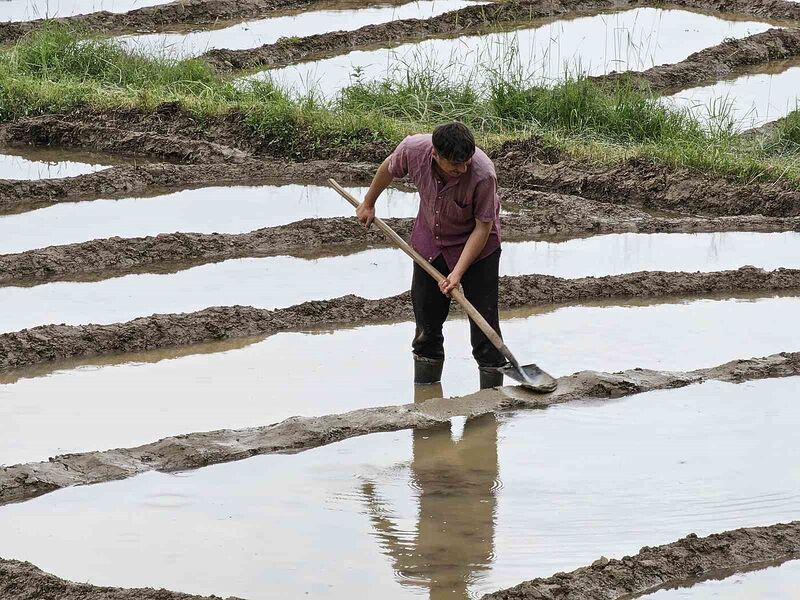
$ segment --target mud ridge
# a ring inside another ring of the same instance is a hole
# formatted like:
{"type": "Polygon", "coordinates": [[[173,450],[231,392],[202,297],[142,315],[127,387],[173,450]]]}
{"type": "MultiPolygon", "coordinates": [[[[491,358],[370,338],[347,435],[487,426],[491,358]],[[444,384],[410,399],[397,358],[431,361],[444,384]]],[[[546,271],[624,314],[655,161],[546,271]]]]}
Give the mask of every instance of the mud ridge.
{"type": "Polygon", "coordinates": [[[261,454],[295,452],[328,444],[352,437],[378,432],[431,427],[447,421],[454,416],[475,416],[494,411],[516,408],[542,408],[559,403],[588,398],[609,399],[656,390],[682,387],[711,379],[733,382],[800,375],[800,352],[775,354],[767,357],[732,361],[719,366],[685,372],[665,372],[637,368],[617,373],[583,371],[559,379],[559,388],[551,394],[537,395],[515,386],[483,390],[464,397],[429,400],[423,403],[360,409],[344,413],[318,417],[293,417],[272,425],[242,429],[192,433],[169,437],[140,447],[62,455],[42,462],[0,467],[0,504],[22,501],[66,486],[95,483],[125,478],[149,470],[170,471],[192,469],[213,464],[238,460],[261,454]]]}
{"type": "MultiPolygon", "coordinates": [[[[67,581],[45,572],[28,562],[0,558],[0,597],[4,600],[224,600],[217,596],[199,596],[169,591],[164,589],[140,588],[127,589],[97,586],[67,581]]],[[[230,596],[227,600],[242,600],[230,596]]]]}
{"type": "MultiPolygon", "coordinates": [[[[178,25],[213,25],[226,20],[238,21],[261,17],[268,17],[281,10],[302,8],[313,9],[317,3],[310,0],[182,0],[176,3],[165,0],[164,4],[139,8],[125,13],[112,13],[107,11],[50,19],[86,31],[102,33],[147,32],[173,29],[178,25]]],[[[40,29],[47,20],[39,19],[31,21],[0,23],[0,44],[7,44],[15,41],[27,34],[40,29]]]]}
{"type": "Polygon", "coordinates": [[[658,66],[640,72],[634,71],[614,72],[607,75],[590,78],[598,83],[635,82],[655,91],[675,91],[714,82],[729,76],[738,69],[775,60],[789,59],[800,56],[800,29],[790,29],[773,29],[741,39],[731,39],[695,53],[678,63],[658,66]]]}
{"type": "Polygon", "coordinates": [[[330,177],[352,184],[369,184],[377,166],[365,163],[333,161],[312,161],[304,163],[265,159],[247,159],[237,162],[222,162],[191,164],[154,163],[112,167],[93,173],[71,177],[35,180],[0,180],[0,215],[21,213],[60,203],[141,196],[215,185],[233,185],[319,183],[330,177]]]}
{"type": "Polygon", "coordinates": [[[659,164],[652,160],[637,158],[607,164],[554,155],[543,157],[536,140],[507,142],[493,154],[499,178],[504,186],[516,188],[539,189],[584,197],[593,200],[685,214],[715,216],[756,215],[775,217],[789,217],[800,216],[800,189],[790,182],[784,180],[766,183],[758,182],[742,183],[717,176],[659,164]]]}
{"type": "Polygon", "coordinates": [[[567,573],[558,573],[550,577],[531,580],[506,590],[484,595],[481,600],[619,600],[664,586],[698,578],[724,570],[732,573],[744,571],[770,562],[786,560],[800,556],[800,520],[763,527],[748,527],[702,537],[692,534],[673,543],[654,547],[644,547],[634,556],[626,556],[621,559],[609,559],[602,557],[589,566],[567,573]]]}
{"type": "Polygon", "coordinates": [[[545,4],[535,2],[511,0],[507,2],[478,6],[471,6],[426,19],[407,19],[365,26],[353,31],[335,31],[294,39],[284,39],[255,48],[236,50],[212,49],[200,57],[221,72],[280,67],[303,61],[331,56],[378,45],[383,48],[389,47],[431,36],[477,34],[504,23],[525,22],[537,19],[591,11],[606,10],[627,6],[626,0],[552,0],[545,4]]]}
{"type": "MultiPolygon", "coordinates": [[[[271,310],[244,306],[220,306],[189,313],[152,315],[125,322],[103,325],[45,325],[19,331],[0,334],[0,371],[7,371],[54,361],[185,346],[218,340],[273,334],[283,331],[407,320],[412,314],[409,292],[376,300],[349,295],[329,300],[310,301],[289,307],[271,310]]],[[[800,290],[800,269],[781,269],[766,271],[752,267],[743,267],[736,270],[702,273],[647,271],[622,275],[568,279],[544,275],[505,276],[500,280],[500,306],[505,309],[535,305],[564,303],[611,298],[645,298],[699,296],[724,293],[793,291],[800,290]]]]}
{"type": "MultiPolygon", "coordinates": [[[[161,273],[174,272],[200,265],[238,258],[252,258],[282,255],[306,258],[348,254],[390,245],[377,229],[366,231],[352,218],[304,219],[288,224],[237,234],[166,233],[155,236],[132,238],[115,237],[27,251],[16,254],[0,255],[0,286],[27,286],[56,281],[94,281],[132,273],[152,272],[161,273]]],[[[721,218],[687,217],[656,217],[637,209],[546,193],[527,192],[514,195],[513,199],[525,208],[522,212],[501,215],[503,237],[506,242],[565,239],[590,235],[631,232],[649,233],[664,232],[768,231],[800,231],[800,218],[726,217],[721,218]]],[[[393,218],[385,221],[407,239],[414,221],[409,218],[393,218]]]]}
{"type": "Polygon", "coordinates": [[[89,120],[72,120],[69,116],[45,115],[16,120],[0,127],[0,142],[9,145],[18,145],[20,140],[34,146],[59,146],[134,156],[147,156],[169,161],[189,163],[232,162],[245,160],[249,154],[243,150],[200,138],[178,136],[173,133],[164,134],[153,131],[138,131],[89,120]]]}

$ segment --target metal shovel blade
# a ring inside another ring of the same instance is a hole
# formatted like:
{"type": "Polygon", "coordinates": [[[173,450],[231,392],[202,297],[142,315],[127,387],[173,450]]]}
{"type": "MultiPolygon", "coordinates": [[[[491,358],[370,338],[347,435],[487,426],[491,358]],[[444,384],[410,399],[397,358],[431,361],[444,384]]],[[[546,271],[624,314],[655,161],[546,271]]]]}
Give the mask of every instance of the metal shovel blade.
{"type": "Polygon", "coordinates": [[[516,366],[511,363],[501,369],[504,374],[521,383],[523,387],[527,388],[537,393],[549,393],[555,391],[557,387],[557,380],[536,365],[532,364],[521,366],[516,366]]]}

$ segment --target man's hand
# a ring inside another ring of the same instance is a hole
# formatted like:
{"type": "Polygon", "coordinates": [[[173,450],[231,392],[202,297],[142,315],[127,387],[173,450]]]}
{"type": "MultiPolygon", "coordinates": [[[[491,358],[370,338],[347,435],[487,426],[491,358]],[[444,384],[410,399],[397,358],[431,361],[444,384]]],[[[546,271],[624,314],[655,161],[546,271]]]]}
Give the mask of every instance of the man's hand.
{"type": "Polygon", "coordinates": [[[369,229],[375,218],[375,210],[374,205],[369,205],[362,201],[356,209],[356,214],[358,221],[368,229],[369,229]]]}
{"type": "Polygon", "coordinates": [[[461,279],[462,275],[454,270],[443,280],[439,284],[439,288],[442,293],[449,296],[451,291],[459,286],[461,279]]]}

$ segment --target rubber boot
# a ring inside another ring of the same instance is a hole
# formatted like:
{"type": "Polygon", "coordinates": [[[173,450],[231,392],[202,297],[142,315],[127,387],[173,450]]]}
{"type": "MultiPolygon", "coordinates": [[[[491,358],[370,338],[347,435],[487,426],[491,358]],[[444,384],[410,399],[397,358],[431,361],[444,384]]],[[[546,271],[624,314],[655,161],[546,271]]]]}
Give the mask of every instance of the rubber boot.
{"type": "Polygon", "coordinates": [[[433,359],[420,356],[414,354],[414,384],[432,384],[440,381],[443,369],[444,359],[433,359]]]}
{"type": "Polygon", "coordinates": [[[491,388],[503,385],[504,374],[495,367],[479,367],[480,389],[484,389],[491,388]]]}

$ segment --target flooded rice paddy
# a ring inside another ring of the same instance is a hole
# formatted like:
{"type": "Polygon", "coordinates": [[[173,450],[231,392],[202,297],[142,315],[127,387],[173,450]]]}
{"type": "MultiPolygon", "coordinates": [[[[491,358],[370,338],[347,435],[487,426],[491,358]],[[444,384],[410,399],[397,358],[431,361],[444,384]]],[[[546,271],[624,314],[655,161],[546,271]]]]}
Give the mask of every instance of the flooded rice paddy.
{"type": "MultiPolygon", "coordinates": [[[[330,188],[316,185],[293,185],[267,186],[241,186],[207,187],[148,197],[66,203],[16,215],[0,216],[0,253],[12,253],[55,245],[60,245],[116,236],[137,237],[178,231],[204,233],[243,233],[261,228],[287,224],[301,219],[350,216],[355,214],[350,204],[333,194],[330,188]]],[[[418,208],[418,194],[389,189],[381,197],[381,215],[387,217],[410,217],[416,215],[418,208]]],[[[366,188],[350,187],[349,191],[361,198],[366,188]]]]}
{"type": "Polygon", "coordinates": [[[800,61],[777,61],[769,66],[769,72],[754,72],[706,86],[682,91],[665,100],[673,105],[689,109],[692,115],[708,126],[725,128],[729,122],[734,129],[739,131],[760,126],[785,116],[799,108],[800,88],[800,61]]]}
{"type": "Polygon", "coordinates": [[[513,75],[538,83],[553,83],[563,79],[566,72],[596,75],[631,69],[641,69],[682,60],[692,53],[721,42],[726,38],[740,38],[769,29],[769,24],[750,21],[732,20],[679,10],[641,8],[615,13],[561,20],[526,29],[478,36],[464,36],[454,39],[433,39],[386,49],[352,52],[348,54],[261,73],[254,77],[268,77],[288,88],[301,92],[312,90],[330,98],[353,82],[405,78],[409,72],[463,82],[485,83],[490,78],[489,65],[495,75],[513,75]]]}
{"type": "Polygon", "coordinates": [[[368,25],[404,19],[424,19],[479,3],[472,0],[421,0],[400,5],[374,6],[366,8],[311,11],[265,19],[248,21],[216,29],[184,32],[158,33],[118,37],[128,47],[148,54],[174,57],[199,55],[210,49],[221,48],[234,50],[252,48],[277,42],[281,37],[302,37],[334,31],[350,31],[368,25]]]}
{"type": "Polygon", "coordinates": [[[703,581],[692,586],[659,591],[655,593],[641,596],[641,600],[735,600],[772,599],[776,600],[796,598],[800,593],[800,560],[793,560],[782,564],[744,573],[739,573],[723,579],[703,581]]]}
{"type": "MultiPolygon", "coordinates": [[[[60,324],[115,323],[153,314],[189,312],[213,306],[246,305],[262,308],[281,308],[311,300],[322,300],[353,294],[368,298],[383,298],[404,292],[411,287],[412,262],[398,249],[375,249],[347,255],[310,259],[283,256],[237,259],[193,267],[173,273],[134,274],[93,282],[56,282],[30,287],[0,287],[0,303],[5,309],[0,315],[0,332],[14,331],[38,325],[60,324]]],[[[742,233],[703,234],[618,234],[556,243],[536,242],[504,244],[500,275],[547,274],[570,278],[611,275],[647,270],[702,272],[730,269],[748,265],[771,269],[779,267],[800,268],[800,232],[774,234],[742,233]]]]}
{"type": "Polygon", "coordinates": [[[101,11],[120,13],[147,6],[153,6],[167,3],[167,0],[1,0],[0,5],[0,22],[13,21],[24,21],[47,18],[64,17],[101,11]]]}
{"type": "Polygon", "coordinates": [[[254,600],[309,596],[317,598],[373,597],[465,600],[531,578],[574,569],[603,556],[635,554],[641,546],[667,543],[691,531],[701,535],[733,528],[792,520],[800,507],[800,480],[795,475],[800,452],[796,439],[800,410],[796,399],[800,378],[732,384],[710,382],[681,389],[653,392],[616,401],[572,403],[538,411],[489,415],[436,429],[375,434],[288,456],[263,456],[179,474],[146,473],[128,480],[63,490],[20,504],[0,508],[0,554],[28,560],[61,577],[105,585],[166,587],[192,593],[234,595],[254,600]]]}
{"type": "Polygon", "coordinates": [[[19,180],[34,180],[70,177],[97,172],[119,163],[118,159],[90,153],[51,151],[44,149],[32,149],[18,150],[0,149],[0,179],[19,180]]]}
{"type": "MultiPolygon", "coordinates": [[[[261,340],[237,340],[131,356],[99,358],[80,365],[43,368],[0,375],[0,465],[44,459],[60,453],[135,446],[173,434],[270,424],[294,415],[315,416],[369,407],[413,402],[411,343],[415,328],[411,322],[354,328],[278,334],[261,340]],[[370,364],[370,377],[360,377],[365,360],[370,364]]],[[[793,348],[800,337],[800,297],[755,297],[732,299],[703,299],[660,303],[596,303],[574,306],[526,308],[502,314],[503,337],[523,362],[536,362],[558,377],[585,369],[613,372],[638,366],[657,369],[686,370],[713,366],[736,358],[767,355],[793,348]]],[[[447,356],[440,395],[453,396],[474,392],[478,387],[478,371],[470,353],[467,321],[453,318],[445,326],[447,356]]]]}

